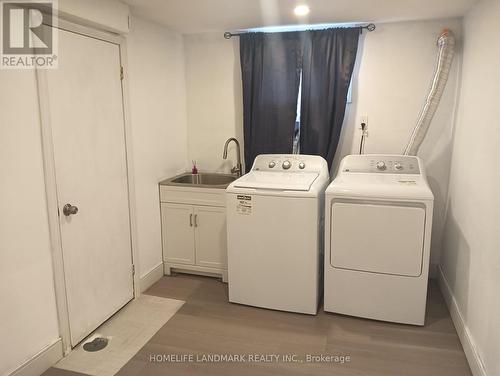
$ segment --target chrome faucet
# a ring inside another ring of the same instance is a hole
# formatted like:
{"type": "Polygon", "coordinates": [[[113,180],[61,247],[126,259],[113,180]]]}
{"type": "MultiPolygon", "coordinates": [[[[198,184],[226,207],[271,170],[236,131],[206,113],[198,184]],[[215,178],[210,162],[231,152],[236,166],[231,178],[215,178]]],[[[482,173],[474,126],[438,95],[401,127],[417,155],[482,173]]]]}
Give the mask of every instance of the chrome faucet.
{"type": "Polygon", "coordinates": [[[227,152],[228,146],[231,141],[234,141],[236,145],[237,153],[237,164],[231,169],[231,173],[235,174],[238,176],[242,176],[242,166],[241,162],[240,145],[237,139],[235,138],[230,138],[225,142],[223,154],[223,159],[227,159],[227,152]]]}

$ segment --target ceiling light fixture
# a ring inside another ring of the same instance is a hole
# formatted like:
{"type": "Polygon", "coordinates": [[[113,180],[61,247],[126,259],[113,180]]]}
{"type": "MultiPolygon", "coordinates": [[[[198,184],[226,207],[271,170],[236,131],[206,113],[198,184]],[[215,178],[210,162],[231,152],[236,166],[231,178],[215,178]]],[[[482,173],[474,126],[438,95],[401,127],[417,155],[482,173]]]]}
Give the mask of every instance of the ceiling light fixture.
{"type": "Polygon", "coordinates": [[[308,5],[299,5],[295,7],[294,10],[295,15],[300,16],[304,16],[310,13],[310,9],[308,5]]]}

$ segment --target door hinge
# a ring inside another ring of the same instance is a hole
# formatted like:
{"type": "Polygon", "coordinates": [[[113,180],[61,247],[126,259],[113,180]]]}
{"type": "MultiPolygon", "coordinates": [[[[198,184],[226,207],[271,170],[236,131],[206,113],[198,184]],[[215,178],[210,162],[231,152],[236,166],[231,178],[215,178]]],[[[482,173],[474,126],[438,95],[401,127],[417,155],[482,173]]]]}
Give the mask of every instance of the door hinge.
{"type": "Polygon", "coordinates": [[[135,266],[136,265],[132,264],[132,274],[134,277],[135,273],[135,266]]]}
{"type": "Polygon", "coordinates": [[[120,79],[123,80],[124,78],[124,69],[122,65],[120,68],[120,79]]]}

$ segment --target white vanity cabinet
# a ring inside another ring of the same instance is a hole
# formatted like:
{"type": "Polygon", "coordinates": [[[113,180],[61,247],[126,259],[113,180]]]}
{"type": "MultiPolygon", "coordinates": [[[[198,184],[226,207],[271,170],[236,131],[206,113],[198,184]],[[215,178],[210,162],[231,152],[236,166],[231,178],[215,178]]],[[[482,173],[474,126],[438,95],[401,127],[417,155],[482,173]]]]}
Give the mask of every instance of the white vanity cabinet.
{"type": "Polygon", "coordinates": [[[164,271],[166,275],[170,275],[172,271],[208,275],[220,275],[223,281],[227,283],[227,260],[225,194],[225,190],[220,188],[183,187],[164,185],[160,184],[160,196],[164,271]]]}

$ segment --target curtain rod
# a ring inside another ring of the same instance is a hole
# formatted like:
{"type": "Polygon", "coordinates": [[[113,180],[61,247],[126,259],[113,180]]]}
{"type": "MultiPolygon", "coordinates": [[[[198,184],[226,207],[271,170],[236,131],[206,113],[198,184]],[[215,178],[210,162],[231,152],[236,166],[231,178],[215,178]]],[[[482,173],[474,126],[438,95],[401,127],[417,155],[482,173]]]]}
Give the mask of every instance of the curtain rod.
{"type": "MultiPolygon", "coordinates": [[[[233,37],[234,36],[240,36],[240,35],[248,33],[249,32],[237,32],[233,33],[228,31],[223,34],[225,39],[229,39],[233,37]]],[[[374,31],[376,29],[376,25],[372,23],[370,23],[360,28],[366,30],[370,32],[374,31]]]]}

